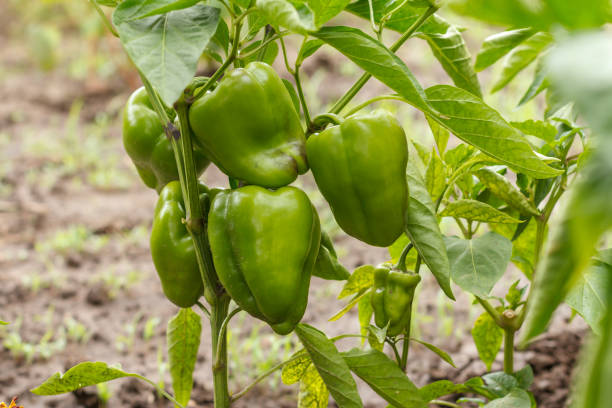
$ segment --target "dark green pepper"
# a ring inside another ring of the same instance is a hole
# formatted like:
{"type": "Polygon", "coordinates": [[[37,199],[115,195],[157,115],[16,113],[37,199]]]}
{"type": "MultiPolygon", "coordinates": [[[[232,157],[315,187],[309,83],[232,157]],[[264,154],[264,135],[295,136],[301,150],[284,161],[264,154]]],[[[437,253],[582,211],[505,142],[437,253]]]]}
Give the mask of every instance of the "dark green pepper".
{"type": "Polygon", "coordinates": [[[224,77],[215,89],[194,102],[189,111],[189,120],[195,136],[194,140],[223,172],[236,179],[252,184],[273,188],[285,186],[294,181],[298,174],[304,174],[308,169],[305,151],[305,135],[290,95],[276,72],[267,64],[260,62],[252,62],[245,67],[236,69],[224,77]]]}
{"type": "MultiPolygon", "coordinates": [[[[135,165],[138,172],[145,185],[155,189],[159,192],[168,182],[179,179],[178,172],[171,142],[167,138],[159,118],[154,110],[144,87],[141,87],[130,96],[124,110],[123,121],[123,140],[124,146],[129,156],[135,165]]],[[[193,155],[198,177],[206,168],[210,162],[204,155],[201,150],[196,148],[193,155]]]]}
{"type": "Polygon", "coordinates": [[[391,270],[384,265],[377,267],[374,273],[374,290],[371,296],[371,302],[374,312],[376,327],[383,328],[388,326],[386,335],[395,336],[403,332],[410,323],[411,306],[415,289],[421,279],[420,275],[399,271],[391,270]]]}
{"type": "Polygon", "coordinates": [[[406,136],[396,119],[388,112],[380,110],[371,113],[352,116],[342,122],[310,137],[307,142],[308,159],[318,187],[330,205],[335,218],[339,225],[346,233],[371,245],[380,246],[389,246],[403,233],[408,200],[408,188],[406,178],[406,171],[408,156],[406,136]]]}
{"type": "MultiPolygon", "coordinates": [[[[164,293],[168,299],[176,305],[185,308],[193,306],[203,294],[204,288],[192,240],[183,221],[186,216],[180,183],[176,181],[171,181],[161,190],[156,207],[150,241],[151,252],[154,264],[160,279],[164,293]]],[[[203,184],[199,184],[200,199],[201,205],[205,206],[208,198],[209,191],[203,184]]]]}
{"type": "Polygon", "coordinates": [[[327,280],[347,280],[350,276],[349,271],[338,261],[336,252],[331,239],[328,234],[322,231],[320,248],[318,253],[313,271],[313,275],[327,280]]]}
{"type": "Polygon", "coordinates": [[[209,215],[208,234],[215,267],[219,278],[228,293],[240,307],[255,317],[265,321],[279,334],[288,334],[302,318],[307,305],[309,285],[314,264],[318,253],[321,234],[319,219],[316,211],[305,193],[295,187],[285,187],[273,191],[257,186],[246,186],[233,190],[227,190],[217,194],[213,201],[209,215]]]}

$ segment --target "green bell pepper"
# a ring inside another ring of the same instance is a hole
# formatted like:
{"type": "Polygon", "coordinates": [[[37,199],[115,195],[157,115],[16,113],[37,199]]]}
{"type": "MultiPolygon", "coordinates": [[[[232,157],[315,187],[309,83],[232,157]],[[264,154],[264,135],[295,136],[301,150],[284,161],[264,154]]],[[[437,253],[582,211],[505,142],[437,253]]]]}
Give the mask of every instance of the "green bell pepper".
{"type": "MultiPolygon", "coordinates": [[[[171,181],[164,187],[160,193],[156,207],[150,241],[151,252],[154,264],[160,279],[164,293],[169,300],[179,307],[185,308],[193,306],[203,294],[204,288],[192,240],[183,220],[186,216],[180,183],[176,181],[171,181]]],[[[205,206],[210,192],[201,182],[199,188],[201,205],[205,206]]]]}
{"type": "Polygon", "coordinates": [[[219,278],[228,293],[240,307],[255,317],[265,321],[279,334],[286,334],[292,331],[305,312],[312,270],[318,253],[321,234],[319,219],[316,211],[305,193],[295,187],[285,187],[273,191],[257,186],[246,186],[233,190],[227,190],[215,195],[209,215],[208,232],[214,264],[219,278]]]}
{"type": "Polygon", "coordinates": [[[376,327],[383,328],[388,326],[386,335],[395,336],[403,332],[410,323],[411,306],[415,289],[421,279],[420,275],[399,271],[391,270],[384,265],[377,267],[374,273],[374,290],[371,296],[371,302],[374,312],[376,327]]]}
{"type": "Polygon", "coordinates": [[[285,186],[294,181],[298,174],[304,174],[308,169],[305,151],[305,135],[289,93],[280,78],[270,66],[261,62],[251,62],[244,68],[237,68],[224,77],[217,87],[194,102],[189,111],[189,121],[194,133],[194,140],[223,172],[236,179],[252,184],[273,188],[285,186]]]}
{"type": "Polygon", "coordinates": [[[406,177],[408,154],[406,135],[396,119],[387,111],[379,110],[370,113],[351,116],[338,125],[330,127],[318,134],[312,135],[307,142],[308,159],[317,184],[323,195],[329,203],[335,218],[341,228],[348,234],[371,245],[385,247],[391,245],[403,232],[408,201],[408,188],[406,177]]]}
{"type": "MultiPolygon", "coordinates": [[[[144,184],[155,189],[159,192],[168,182],[179,179],[178,172],[171,142],[167,138],[161,122],[151,104],[145,88],[141,87],[130,96],[124,110],[123,121],[123,142],[128,155],[133,162],[144,184]]],[[[205,156],[200,149],[195,148],[193,153],[197,176],[201,175],[210,162],[205,156]]]]}

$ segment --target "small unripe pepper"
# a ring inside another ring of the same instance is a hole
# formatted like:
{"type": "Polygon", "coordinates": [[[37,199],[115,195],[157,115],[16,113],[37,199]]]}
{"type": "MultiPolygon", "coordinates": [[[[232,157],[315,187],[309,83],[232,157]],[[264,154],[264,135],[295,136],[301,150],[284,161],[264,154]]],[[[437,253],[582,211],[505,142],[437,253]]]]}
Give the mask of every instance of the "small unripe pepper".
{"type": "Polygon", "coordinates": [[[378,266],[374,273],[374,289],[371,296],[371,303],[374,311],[375,323],[377,327],[382,328],[387,327],[387,335],[391,336],[395,336],[402,333],[407,327],[410,322],[411,306],[413,299],[415,289],[421,279],[420,275],[409,272],[408,273],[390,269],[385,265],[378,266]]]}

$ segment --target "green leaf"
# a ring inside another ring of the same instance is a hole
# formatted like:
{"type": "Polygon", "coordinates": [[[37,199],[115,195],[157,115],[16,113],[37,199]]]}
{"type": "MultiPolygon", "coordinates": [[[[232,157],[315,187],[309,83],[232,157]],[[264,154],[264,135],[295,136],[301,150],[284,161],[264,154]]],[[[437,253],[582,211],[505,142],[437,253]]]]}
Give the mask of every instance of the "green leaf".
{"type": "Polygon", "coordinates": [[[534,374],[531,365],[527,365],[514,373],[513,377],[517,379],[518,383],[518,387],[527,391],[533,383],[534,379],[534,374]]]}
{"type": "MultiPolygon", "coordinates": [[[[426,41],[446,72],[457,86],[480,97],[481,91],[477,76],[472,67],[470,54],[459,29],[452,25],[436,14],[427,19],[415,34],[426,41]]],[[[385,26],[400,33],[404,33],[425,12],[408,4],[400,8],[387,22],[385,26]]],[[[375,22],[379,23],[382,17],[391,9],[400,3],[386,0],[372,0],[375,22]]],[[[350,4],[347,8],[348,11],[362,18],[370,20],[369,0],[360,0],[350,4]]]]}
{"type": "Polygon", "coordinates": [[[416,387],[399,367],[382,352],[374,349],[367,350],[353,349],[349,351],[341,354],[350,368],[355,374],[369,385],[375,392],[392,405],[405,408],[421,408],[426,406],[426,402],[421,397],[416,387]]]}
{"type": "Polygon", "coordinates": [[[516,107],[520,107],[530,101],[534,98],[544,90],[548,88],[550,84],[548,79],[546,70],[544,68],[543,59],[539,59],[536,68],[535,74],[532,82],[516,107]]]}
{"type": "Polygon", "coordinates": [[[300,34],[307,34],[312,31],[316,30],[313,12],[305,4],[301,3],[284,0],[257,0],[256,5],[258,10],[271,25],[283,27],[300,34]]]}
{"type": "Polygon", "coordinates": [[[0,325],[9,325],[9,323],[4,321],[0,320],[0,325]]]}
{"type": "Polygon", "coordinates": [[[324,27],[311,35],[324,41],[343,54],[358,66],[395,91],[411,104],[424,112],[430,112],[435,113],[435,111],[427,101],[423,89],[404,62],[381,43],[363,32],[355,28],[342,26],[324,27]]]}
{"type": "Polygon", "coordinates": [[[486,374],[482,376],[488,389],[492,392],[499,398],[503,397],[510,393],[514,389],[519,387],[518,379],[514,376],[501,371],[486,374]]]}
{"type": "Polygon", "coordinates": [[[454,299],[450,283],[450,268],[442,235],[437,220],[433,203],[428,193],[423,179],[416,165],[414,155],[410,155],[407,170],[407,180],[410,190],[408,208],[406,215],[406,234],[436,279],[441,288],[449,298],[454,299]]]}
{"type": "Polygon", "coordinates": [[[476,320],[472,329],[472,333],[478,353],[481,359],[486,365],[488,370],[490,370],[492,364],[501,348],[504,332],[495,322],[487,312],[483,312],[476,320]]]}
{"type": "Polygon", "coordinates": [[[156,15],[163,14],[176,10],[180,10],[191,7],[201,0],[124,0],[113,16],[114,24],[120,24],[129,21],[136,20],[156,15]]]}
{"type": "Polygon", "coordinates": [[[513,126],[525,134],[535,136],[547,142],[553,142],[555,137],[557,133],[557,130],[555,126],[548,122],[530,119],[522,122],[510,122],[512,126],[513,126]]]}
{"type": "Polygon", "coordinates": [[[536,31],[530,28],[521,28],[497,33],[486,38],[483,43],[482,47],[476,58],[475,67],[475,71],[481,71],[493,64],[536,33],[536,31]]]}
{"type": "Polygon", "coordinates": [[[596,262],[580,276],[575,284],[565,298],[565,302],[583,317],[596,334],[600,334],[602,319],[608,311],[608,306],[611,300],[607,298],[607,289],[612,283],[612,266],[601,262],[596,262]]]}
{"type": "Polygon", "coordinates": [[[180,310],[168,323],[167,332],[167,337],[169,368],[176,400],[182,405],[186,407],[189,402],[193,385],[193,377],[201,335],[202,328],[200,316],[188,307],[180,310]]]}
{"type": "Polygon", "coordinates": [[[471,221],[475,221],[491,223],[520,223],[521,221],[508,215],[505,213],[496,209],[490,205],[480,201],[468,199],[461,199],[459,200],[448,203],[444,210],[440,212],[440,215],[444,217],[450,217],[463,218],[471,221]]]}
{"type": "Polygon", "coordinates": [[[488,232],[483,235],[470,240],[466,240],[455,237],[445,237],[451,268],[451,275],[454,282],[468,292],[481,297],[487,297],[493,287],[503,275],[511,256],[512,244],[508,239],[494,232],[488,232]]]}
{"type": "Polygon", "coordinates": [[[324,333],[311,326],[300,323],[296,328],[295,331],[311,358],[313,363],[339,408],[363,407],[357,388],[355,381],[351,375],[347,364],[334,345],[327,337],[324,333]]]}
{"type": "MultiPolygon", "coordinates": [[[[605,315],[601,330],[601,335],[592,337],[587,344],[579,369],[575,376],[577,380],[576,390],[573,396],[573,403],[572,408],[582,408],[605,407],[608,405],[612,397],[612,390],[610,386],[612,383],[612,354],[612,313],[609,312],[605,315]]],[[[612,299],[612,284],[609,280],[606,290],[608,299],[612,299]]]]}
{"type": "Polygon", "coordinates": [[[423,399],[428,402],[441,397],[444,396],[456,393],[463,392],[466,388],[461,384],[455,384],[448,380],[440,380],[426,385],[419,389],[419,393],[423,399]]]}
{"type": "Polygon", "coordinates": [[[30,391],[37,395],[57,395],[74,391],[81,388],[125,377],[134,377],[141,378],[138,374],[128,373],[102,362],[83,362],[69,369],[65,374],[57,373],[52,376],[39,386],[30,391]]]}
{"type": "Polygon", "coordinates": [[[506,122],[497,111],[487,105],[480,99],[464,90],[446,85],[437,85],[425,90],[429,101],[442,116],[431,116],[439,123],[451,131],[455,136],[479,149],[488,155],[506,164],[520,172],[535,178],[549,178],[557,175],[562,172],[552,168],[545,164],[533,151],[521,133],[506,122]]]}
{"type": "Polygon", "coordinates": [[[519,73],[533,62],[552,42],[552,38],[551,34],[539,32],[528,39],[522,44],[512,50],[507,56],[504,61],[502,71],[500,77],[492,86],[491,93],[495,93],[503,88],[515,78],[519,73]]]}
{"type": "Polygon", "coordinates": [[[562,0],[547,0],[546,2],[551,12],[559,22],[569,28],[580,29],[598,27],[604,24],[610,15],[610,2],[607,0],[588,0],[577,2],[562,0]]]}
{"type": "Polygon", "coordinates": [[[325,408],[328,406],[329,398],[329,392],[322,378],[314,365],[309,365],[306,370],[300,382],[300,388],[298,398],[298,408],[325,408]]]}
{"type": "Polygon", "coordinates": [[[344,286],[338,297],[339,300],[347,296],[361,292],[373,286],[373,280],[375,267],[371,265],[363,265],[363,266],[356,268],[347,281],[344,286]]]}
{"type": "Polygon", "coordinates": [[[521,193],[519,189],[512,184],[507,178],[489,169],[483,168],[474,173],[485,186],[496,196],[517,210],[523,215],[528,215],[539,216],[539,212],[531,202],[521,193]]]}
{"type": "Polygon", "coordinates": [[[373,308],[371,304],[371,291],[368,291],[366,295],[360,298],[358,305],[358,317],[360,325],[360,331],[362,335],[367,335],[369,331],[368,330],[373,313],[373,308]]]}
{"type": "Polygon", "coordinates": [[[325,44],[322,40],[308,40],[304,45],[301,50],[300,57],[299,55],[299,60],[302,61],[304,60],[315,53],[319,48],[325,44]]]}
{"type": "Polygon", "coordinates": [[[362,290],[362,291],[354,296],[349,303],[345,306],[338,312],[329,319],[329,321],[335,321],[339,319],[347,313],[356,305],[358,305],[362,298],[366,297],[368,295],[369,291],[365,290],[362,290]]]}
{"type": "Polygon", "coordinates": [[[456,368],[456,366],[450,355],[444,351],[430,343],[414,338],[409,339],[418,343],[421,344],[436,354],[443,360],[452,366],[456,368]]]}
{"type": "Polygon", "coordinates": [[[426,114],[426,119],[431,130],[435,141],[441,158],[442,158],[447,147],[448,141],[450,136],[450,132],[445,128],[435,121],[430,117],[426,114]]]}
{"type": "Polygon", "coordinates": [[[350,0],[306,0],[310,8],[313,12],[315,17],[315,24],[318,28],[341,12],[349,4],[350,0]]]}
{"type": "Polygon", "coordinates": [[[528,393],[521,389],[518,388],[513,390],[506,396],[500,399],[496,399],[486,404],[484,408],[532,408],[532,403],[528,393]]]}
{"type": "Polygon", "coordinates": [[[296,383],[300,381],[304,376],[307,370],[312,364],[310,357],[305,350],[301,350],[292,356],[292,360],[282,367],[281,379],[283,383],[287,385],[291,385],[296,383]]]}
{"type": "Polygon", "coordinates": [[[433,152],[426,171],[425,178],[427,189],[433,201],[436,201],[446,188],[446,166],[438,156],[433,152]]]}
{"type": "Polygon", "coordinates": [[[450,24],[439,16],[432,16],[422,27],[419,36],[427,41],[435,57],[441,64],[443,68],[451,78],[456,86],[465,90],[477,96],[482,97],[481,87],[476,73],[472,67],[470,54],[459,29],[450,24]]]}
{"type": "Polygon", "coordinates": [[[552,23],[552,17],[542,12],[538,13],[535,8],[529,6],[530,2],[526,1],[490,0],[449,0],[448,4],[457,13],[482,20],[486,22],[502,26],[523,27],[535,27],[545,29],[552,23]]]}
{"type": "MultiPolygon", "coordinates": [[[[260,60],[270,65],[272,65],[277,56],[279,51],[279,45],[275,42],[271,42],[266,46],[265,51],[261,59],[259,59],[259,51],[243,59],[245,65],[251,62],[260,60]]],[[[260,45],[262,41],[255,41],[241,51],[245,53],[245,54],[260,45]]]]}
{"type": "Polygon", "coordinates": [[[219,9],[200,4],[181,10],[172,11],[166,14],[148,17],[137,20],[123,22],[115,17],[121,10],[125,2],[114,11],[113,20],[119,33],[121,41],[127,53],[136,66],[151,83],[167,106],[171,106],[178,99],[195,74],[198,61],[209,41],[216,31],[220,13],[219,9]]]}

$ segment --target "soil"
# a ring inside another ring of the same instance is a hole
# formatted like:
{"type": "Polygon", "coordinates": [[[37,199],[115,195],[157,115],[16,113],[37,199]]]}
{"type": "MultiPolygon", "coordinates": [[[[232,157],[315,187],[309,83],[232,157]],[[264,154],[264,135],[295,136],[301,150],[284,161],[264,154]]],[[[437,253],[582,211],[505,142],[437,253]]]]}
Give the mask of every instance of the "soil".
{"type": "MultiPolygon", "coordinates": [[[[105,407],[98,394],[103,390],[92,387],[57,397],[36,397],[28,391],[56,372],[64,371],[81,361],[120,362],[125,371],[136,372],[170,387],[170,378],[165,363],[165,322],[178,310],[164,299],[148,250],[148,233],[157,194],[141,185],[121,145],[120,108],[137,82],[129,73],[107,79],[73,80],[61,68],[44,74],[33,68],[20,39],[4,28],[0,32],[0,65],[7,73],[0,85],[0,294],[0,319],[13,323],[0,330],[0,401],[9,401],[14,395],[25,408],[105,407]],[[107,112],[110,122],[97,137],[101,145],[88,145],[102,112],[107,112]],[[120,186],[94,182],[89,177],[95,170],[121,181],[120,186]],[[84,102],[73,131],[69,122],[76,101],[84,102]],[[32,359],[17,351],[16,343],[35,351],[32,359]],[[47,145],[60,142],[60,153],[46,148],[37,150],[32,146],[47,145]],[[85,232],[75,240],[61,235],[80,228],[85,232]],[[93,165],[80,157],[95,148],[93,165]],[[84,333],[70,330],[71,322],[81,323],[84,333]],[[96,170],[96,160],[113,163],[96,170]],[[8,344],[18,336],[20,341],[8,344]]],[[[479,359],[468,332],[475,316],[468,297],[460,297],[451,314],[430,275],[422,286],[419,307],[419,336],[449,352],[458,366],[456,370],[420,345],[411,350],[409,376],[419,386],[443,378],[459,381],[487,372],[479,359]]],[[[554,323],[549,335],[533,344],[527,351],[517,353],[518,366],[531,363],[536,377],[532,389],[542,408],[564,408],[572,371],[585,330],[579,319],[568,325],[569,311],[563,311],[554,323]]],[[[230,323],[231,385],[237,390],[251,381],[253,371],[260,371],[287,357],[298,342],[294,337],[279,339],[264,324],[243,315],[230,323]]],[[[342,284],[313,279],[305,322],[323,329],[329,336],[359,331],[355,309],[333,324],[327,320],[345,304],[335,298],[342,284]]],[[[110,382],[108,406],[132,408],[172,406],[149,386],[134,379],[110,382]]],[[[239,407],[283,408],[296,406],[297,388],[282,385],[278,377],[270,377],[234,406],[239,407]]],[[[209,329],[204,325],[191,407],[212,407],[209,329]]],[[[361,265],[385,261],[389,257],[385,249],[369,247],[339,233],[335,238],[343,263],[351,269],[361,265]]],[[[304,68],[312,78],[322,71],[331,72],[343,80],[328,79],[318,87],[317,99],[322,105],[340,94],[352,82],[341,76],[338,62],[326,54],[304,68]]],[[[333,224],[329,211],[314,191],[308,175],[297,182],[309,191],[320,210],[324,226],[333,224]]],[[[366,407],[385,407],[385,403],[363,384],[359,384],[366,407]]],[[[203,177],[211,185],[226,185],[226,178],[212,166],[203,177]]],[[[349,341],[340,345],[344,349],[356,345],[349,341]]],[[[500,370],[502,362],[496,361],[492,370],[500,370]]],[[[8,14],[0,2],[0,17],[8,14]]]]}

